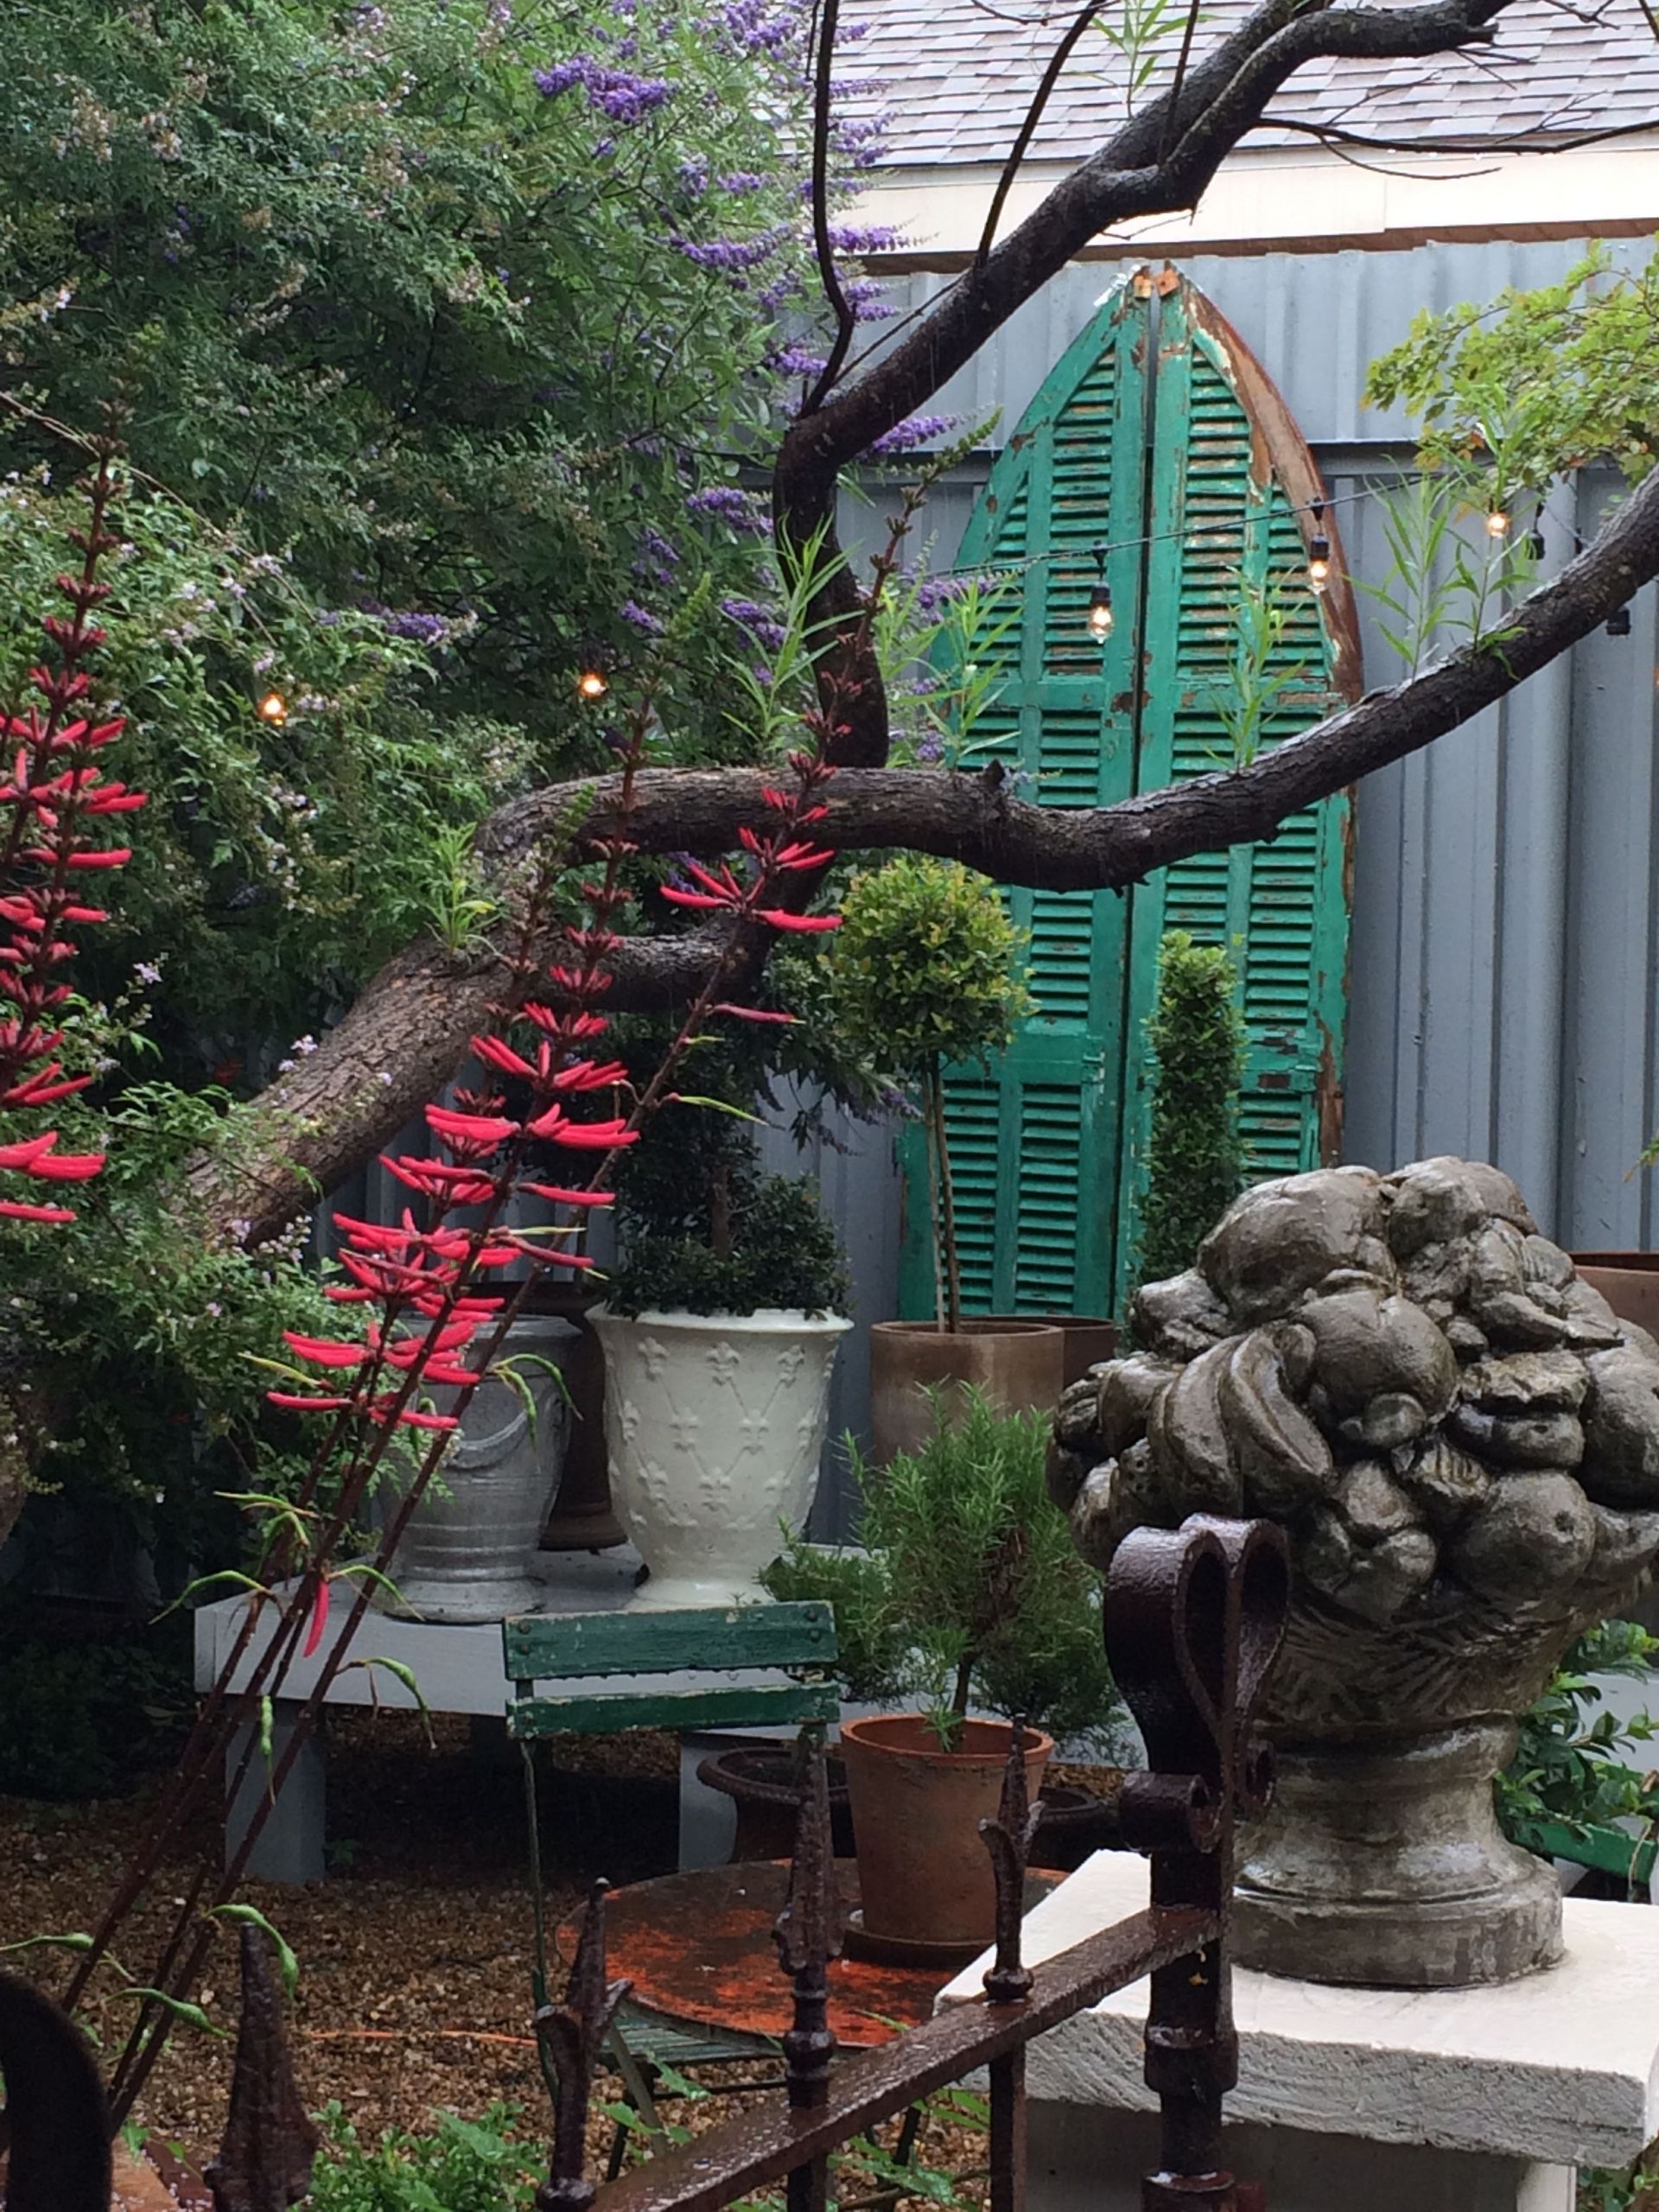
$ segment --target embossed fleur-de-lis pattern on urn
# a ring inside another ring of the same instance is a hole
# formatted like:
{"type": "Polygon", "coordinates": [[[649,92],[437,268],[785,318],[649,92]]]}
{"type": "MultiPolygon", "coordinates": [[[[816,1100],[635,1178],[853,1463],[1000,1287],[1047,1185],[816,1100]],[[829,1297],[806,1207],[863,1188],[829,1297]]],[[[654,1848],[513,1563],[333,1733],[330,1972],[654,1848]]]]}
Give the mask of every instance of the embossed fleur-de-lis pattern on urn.
{"type": "Polygon", "coordinates": [[[606,1321],[607,1428],[613,1501],[655,1577],[733,1574],[738,1583],[750,1581],[779,1548],[779,1520],[798,1526],[810,1508],[826,1428],[829,1378],[844,1323],[831,1321],[728,1332],[721,1322],[688,1320],[666,1329],[652,1322],[606,1321]]]}

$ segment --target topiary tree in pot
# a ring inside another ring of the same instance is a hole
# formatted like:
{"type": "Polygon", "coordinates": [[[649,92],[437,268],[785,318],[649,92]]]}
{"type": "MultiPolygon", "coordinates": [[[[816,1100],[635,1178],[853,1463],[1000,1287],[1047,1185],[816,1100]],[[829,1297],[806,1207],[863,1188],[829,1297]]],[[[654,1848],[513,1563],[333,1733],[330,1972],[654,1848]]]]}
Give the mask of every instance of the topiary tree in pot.
{"type": "Polygon", "coordinates": [[[796,1541],[766,1575],[775,1594],[828,1599],[834,1605],[849,1694],[869,1700],[912,1700],[912,1709],[842,1723],[840,1745],[851,1793],[867,1941],[978,1948],[991,1935],[995,1887],[976,1824],[995,1814],[1016,1716],[1028,1725],[1027,1776],[1035,1797],[1056,1737],[1103,1737],[1117,1704],[1101,1636],[1098,1578],[1082,1562],[1044,1486],[1047,1423],[1040,1411],[1001,1414],[972,1389],[949,1408],[932,1394],[932,1424],[921,1446],[877,1471],[854,1449],[851,1460],[861,1501],[857,1535],[864,1553],[825,1553],[796,1541]]]}
{"type": "Polygon", "coordinates": [[[606,1352],[606,1429],[613,1503],[650,1571],[635,1602],[657,1607],[760,1600],[758,1576],[776,1550],[779,1522],[798,1529],[810,1512],[827,1424],[829,1388],[840,1340],[851,1325],[838,1311],[848,1300],[847,1269],[834,1232],[805,1180],[760,1172],[753,1130],[746,1121],[688,1103],[668,1103],[619,1184],[618,1228],[623,1256],[609,1283],[606,1308],[592,1317],[606,1352]]]}
{"type": "Polygon", "coordinates": [[[1236,1001],[1236,970],[1225,949],[1198,944],[1186,931],[1171,930],[1161,939],[1154,1009],[1144,1029],[1151,1060],[1152,1095],[1136,1263],[1140,1281],[1160,1281],[1185,1268],[1204,1237],[1243,1187],[1245,1170],[1238,1113],[1245,1050],[1243,1024],[1236,1001]]]}
{"type": "Polygon", "coordinates": [[[1064,1382],[1064,1338],[1039,1322],[964,1318],[944,1076],[949,1064],[985,1059],[1010,1042],[1016,1023],[1033,1008],[1019,969],[1024,943],[993,887],[954,862],[909,854],[854,877],[842,901],[842,925],[827,956],[832,1019],[847,1048],[888,1073],[918,1103],[925,1140],[935,1259],[936,1314],[931,1323],[880,1322],[872,1330],[872,1423],[877,1461],[921,1448],[936,1418],[921,1395],[925,1388],[977,1388],[1003,1409],[1052,1406],[1064,1382]]]}

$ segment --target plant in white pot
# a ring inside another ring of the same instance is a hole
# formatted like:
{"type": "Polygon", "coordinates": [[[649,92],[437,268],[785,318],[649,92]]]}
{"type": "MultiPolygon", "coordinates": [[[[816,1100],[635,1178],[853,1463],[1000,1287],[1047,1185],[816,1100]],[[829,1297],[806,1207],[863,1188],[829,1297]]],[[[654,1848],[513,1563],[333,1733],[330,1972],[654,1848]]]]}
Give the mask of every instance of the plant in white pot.
{"type": "Polygon", "coordinates": [[[825,956],[830,1012],[840,1043],[916,1096],[925,1138],[935,1258],[936,1308],[933,1320],[878,1322],[871,1332],[871,1425],[876,1460],[921,1448],[936,1415],[924,1392],[976,1388],[1003,1410],[1052,1408],[1064,1386],[1065,1340],[1060,1326],[1034,1319],[964,1316],[955,1192],[946,1122],[945,1071],[949,1064],[980,1060],[1005,1046],[1032,1004],[1018,971],[1023,943],[992,884],[953,862],[904,854],[854,877],[842,901],[842,925],[825,956]]]}
{"type": "Polygon", "coordinates": [[[655,1608],[766,1600],[757,1577],[777,1551],[779,1523],[798,1529],[810,1510],[827,1426],[829,1389],[839,1343],[852,1324],[839,1313],[848,1296],[845,1266],[833,1231],[804,1180],[760,1173],[747,1122],[678,1103],[667,1105],[619,1184],[618,1230],[624,1255],[594,1321],[606,1352],[606,1424],[613,1504],[649,1570],[635,1602],[655,1608]]]}
{"type": "Polygon", "coordinates": [[[1016,1715],[1027,1725],[1027,1777],[1035,1802],[1055,1738],[1103,1738],[1121,1706],[1105,1659],[1096,1575],[1082,1562],[1045,1485],[1047,1421],[1039,1411],[1003,1416],[971,1389],[946,1421],[935,1394],[933,1424],[919,1452],[899,1454],[880,1471],[852,1453],[862,1503],[857,1534],[864,1552],[830,1553],[796,1541],[768,1571],[767,1586],[780,1598],[827,1598],[834,1605],[848,1692],[861,1700],[913,1700],[912,1709],[842,1723],[840,1742],[851,1799],[862,1904],[859,1936],[870,1946],[973,1955],[994,1933],[995,1884],[977,1822],[995,1815],[1016,1715]]]}

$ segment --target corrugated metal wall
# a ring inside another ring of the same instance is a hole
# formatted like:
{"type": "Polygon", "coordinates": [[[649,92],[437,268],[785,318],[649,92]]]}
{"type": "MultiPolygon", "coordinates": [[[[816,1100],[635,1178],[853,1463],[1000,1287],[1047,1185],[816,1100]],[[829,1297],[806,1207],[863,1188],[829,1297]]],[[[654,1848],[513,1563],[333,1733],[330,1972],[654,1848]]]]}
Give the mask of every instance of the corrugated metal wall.
{"type": "MultiPolygon", "coordinates": [[[[1659,940],[1659,651],[1653,589],[1635,601],[1630,636],[1596,635],[1492,712],[1360,788],[1347,1071],[1346,1157],[1386,1166],[1436,1151],[1491,1157],[1514,1174],[1551,1232],[1578,1248],[1659,1243],[1659,1190],[1633,1164],[1659,1121],[1659,1028],[1653,987],[1659,940]]],[[[1370,487],[1397,484],[1409,463],[1408,423],[1360,406],[1366,365],[1404,336],[1415,313],[1559,280],[1585,246],[1558,242],[1426,247],[1405,252],[1195,258],[1180,265],[1242,333],[1280,388],[1322,463],[1356,578],[1380,584],[1389,568],[1381,512],[1370,487]]],[[[988,444],[1000,444],[1119,273],[1109,264],[1065,270],[932,404],[977,422],[1001,410],[988,444]]],[[[852,1128],[847,1151],[812,1161],[853,1250],[861,1320],[895,1311],[898,1192],[889,1132],[852,1128]]],[[[938,489],[923,521],[936,564],[950,563],[985,471],[970,467],[938,489]]],[[[1546,524],[1546,570],[1570,556],[1573,530],[1589,534],[1611,486],[1590,480],[1546,524]]],[[[1382,686],[1402,672],[1362,594],[1368,683],[1382,686]]],[[[855,1341],[843,1361],[836,1421],[861,1423],[866,1370],[855,1341]]],[[[886,511],[879,493],[872,503],[848,502],[849,543],[874,543],[886,511]]],[[[894,281],[892,294],[905,311],[944,287],[944,276],[916,273],[894,281]]],[[[1646,246],[1630,244],[1613,254],[1639,260],[1646,246]]]]}

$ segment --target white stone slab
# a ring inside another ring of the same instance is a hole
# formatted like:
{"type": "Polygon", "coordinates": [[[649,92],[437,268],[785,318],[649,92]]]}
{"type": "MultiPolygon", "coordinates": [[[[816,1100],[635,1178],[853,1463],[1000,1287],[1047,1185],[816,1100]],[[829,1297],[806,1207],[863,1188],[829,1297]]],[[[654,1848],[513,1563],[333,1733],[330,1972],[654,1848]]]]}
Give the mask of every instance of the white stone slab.
{"type": "MultiPolygon", "coordinates": [[[[1480,1989],[1413,1993],[1317,1985],[1236,1970],[1233,2004],[1240,2040],[1240,2087],[1228,2100],[1229,2119],[1390,2143],[1414,2143],[1558,2164],[1621,2165],[1659,2134],[1659,1910],[1567,1897],[1564,1904],[1567,1954],[1560,1967],[1516,1982],[1480,1989]]],[[[1033,2099],[1137,2111],[1154,2105],[1141,2073],[1148,1984],[1143,1980],[1069,2021],[1031,2046],[1027,2082],[1033,2099]]],[[[1147,1866],[1135,1853],[1099,1852],[1027,1916],[1025,1955],[1029,1964],[1053,1955],[1147,1904],[1147,1866]]],[[[941,2003],[977,1993],[985,1959],[949,1985],[941,2003]]]]}

